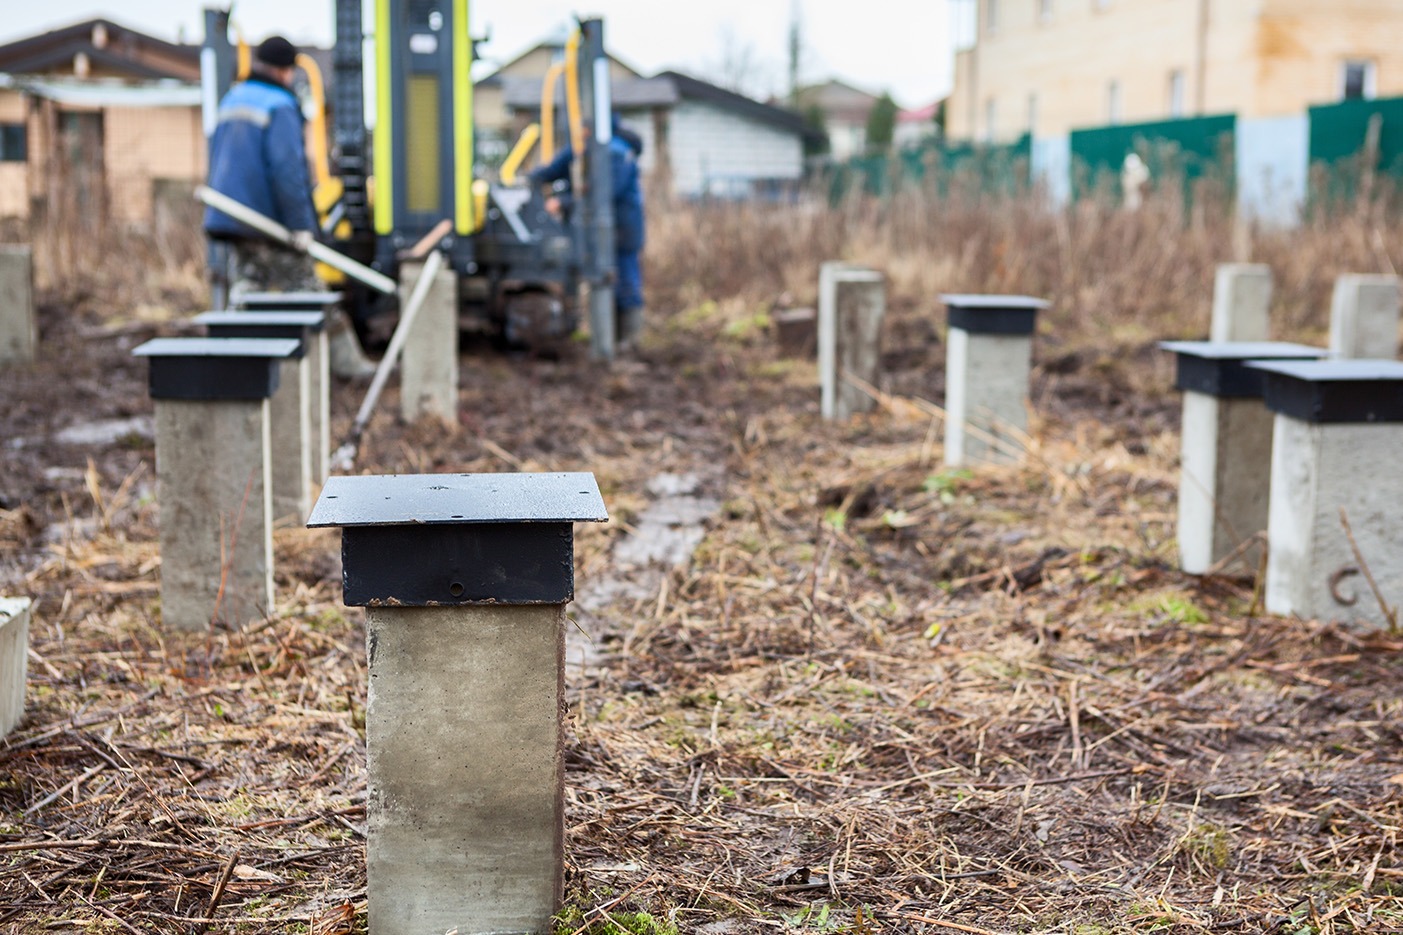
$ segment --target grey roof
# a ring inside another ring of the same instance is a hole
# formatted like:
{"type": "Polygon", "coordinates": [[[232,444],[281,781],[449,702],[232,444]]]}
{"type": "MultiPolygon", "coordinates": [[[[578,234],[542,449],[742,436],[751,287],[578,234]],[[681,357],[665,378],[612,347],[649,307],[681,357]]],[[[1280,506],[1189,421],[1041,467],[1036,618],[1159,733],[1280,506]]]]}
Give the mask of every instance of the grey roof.
{"type": "MultiPolygon", "coordinates": [[[[654,77],[615,82],[611,86],[611,98],[614,108],[624,110],[672,106],[684,100],[698,100],[802,136],[812,135],[815,131],[806,124],[802,115],[790,109],[767,104],[678,72],[666,71],[654,77]]],[[[540,108],[542,80],[537,78],[516,78],[501,76],[504,105],[516,110],[534,112],[540,108]]],[[[556,101],[563,101],[563,92],[558,90],[556,101]]]]}
{"type": "MultiPolygon", "coordinates": [[[[616,109],[638,109],[642,108],[672,106],[680,100],[676,85],[666,78],[657,77],[616,81],[611,84],[611,102],[616,109]]],[[[503,91],[503,103],[510,108],[522,111],[535,111],[539,109],[542,95],[543,78],[519,77],[504,75],[498,79],[503,91]]],[[[555,100],[559,103],[564,99],[563,82],[557,86],[555,100]]]]}
{"type": "Polygon", "coordinates": [[[198,107],[201,102],[201,90],[198,84],[167,79],[139,82],[125,81],[118,79],[82,79],[65,77],[43,78],[11,75],[0,73],[0,88],[20,90],[37,97],[68,105],[82,107],[174,107],[179,106],[198,107]]]}

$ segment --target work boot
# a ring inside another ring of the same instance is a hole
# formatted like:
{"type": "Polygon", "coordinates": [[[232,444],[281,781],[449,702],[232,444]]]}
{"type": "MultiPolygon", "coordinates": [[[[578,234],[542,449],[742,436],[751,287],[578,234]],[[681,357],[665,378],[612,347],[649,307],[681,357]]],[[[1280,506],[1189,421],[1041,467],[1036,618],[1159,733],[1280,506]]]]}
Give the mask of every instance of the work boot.
{"type": "Polygon", "coordinates": [[[632,350],[636,345],[643,329],[644,310],[642,306],[629,308],[620,308],[616,310],[616,350],[621,351],[632,350]]]}
{"type": "Polygon", "coordinates": [[[332,374],[341,379],[367,379],[374,375],[377,367],[364,353],[351,322],[344,311],[337,310],[330,316],[326,326],[329,346],[329,368],[332,374]]]}

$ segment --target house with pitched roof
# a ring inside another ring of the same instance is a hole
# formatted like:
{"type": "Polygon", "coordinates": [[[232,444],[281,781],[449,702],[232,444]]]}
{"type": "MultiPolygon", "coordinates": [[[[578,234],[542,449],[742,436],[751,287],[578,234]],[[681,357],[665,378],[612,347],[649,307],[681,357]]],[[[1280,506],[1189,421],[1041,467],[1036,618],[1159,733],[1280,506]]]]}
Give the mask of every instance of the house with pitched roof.
{"type": "MultiPolygon", "coordinates": [[[[797,111],[758,101],[677,71],[666,71],[652,77],[628,76],[611,81],[611,99],[615,112],[644,142],[639,164],[650,192],[683,198],[771,199],[792,197],[804,174],[804,143],[815,134],[797,111]]],[[[503,105],[520,126],[540,118],[542,79],[517,79],[504,84],[503,105]]]]}
{"type": "Polygon", "coordinates": [[[199,47],[171,43],[99,17],[0,46],[0,217],[83,216],[139,223],[151,221],[164,194],[185,198],[205,173],[206,146],[201,124],[199,47]]]}
{"type": "Polygon", "coordinates": [[[865,154],[867,147],[867,123],[870,112],[880,99],[880,95],[874,94],[837,79],[831,79],[822,83],[800,88],[795,97],[800,113],[821,115],[824,130],[827,134],[831,159],[841,162],[865,154]]]}

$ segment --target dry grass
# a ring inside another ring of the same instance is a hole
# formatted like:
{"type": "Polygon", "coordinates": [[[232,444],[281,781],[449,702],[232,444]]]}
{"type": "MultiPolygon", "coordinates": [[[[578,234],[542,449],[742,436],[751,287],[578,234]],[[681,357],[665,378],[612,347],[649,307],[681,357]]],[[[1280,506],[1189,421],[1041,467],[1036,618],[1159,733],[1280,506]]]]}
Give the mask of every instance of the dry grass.
{"type": "Polygon", "coordinates": [[[127,225],[68,204],[53,216],[26,223],[13,218],[0,220],[0,241],[29,243],[33,251],[36,287],[41,297],[61,305],[71,314],[77,310],[105,325],[138,320],[159,321],[168,319],[172,313],[207,306],[206,249],[201,227],[202,207],[192,199],[170,198],[158,202],[149,223],[127,225]]]}
{"type": "Polygon", "coordinates": [[[1316,216],[1297,230],[1265,230],[1237,224],[1217,200],[1205,198],[1189,211],[1177,195],[1150,197],[1140,213],[1125,213],[1105,198],[1081,202],[1062,210],[1047,210],[1036,197],[983,196],[965,186],[942,199],[916,189],[886,202],[853,199],[832,210],[807,204],[787,207],[722,204],[653,212],[650,216],[649,274],[654,305],[665,311],[693,307],[706,300],[729,296],[765,308],[777,300],[810,306],[816,301],[817,265],[828,258],[868,263],[888,273],[890,304],[938,318],[940,291],[1035,294],[1052,300],[1054,306],[1043,322],[1044,352],[1078,351],[1115,357],[1163,338],[1207,335],[1213,271],[1222,262],[1256,262],[1270,265],[1275,283],[1273,338],[1319,340],[1328,332],[1329,297],[1335,277],[1342,273],[1394,273],[1403,263],[1403,241],[1384,197],[1316,216]]]}
{"type": "MultiPolygon", "coordinates": [[[[366,436],[364,471],[594,470],[615,520],[577,533],[578,581],[651,581],[654,590],[576,615],[595,641],[590,662],[569,668],[566,932],[798,932],[1112,935],[1225,932],[1330,935],[1403,931],[1398,829],[1403,826],[1403,644],[1396,635],[1262,615],[1253,575],[1198,578],[1174,570],[1175,410],[1166,368],[1141,366],[1151,337],[1206,331],[1210,271],[1232,238],[1217,225],[1147,212],[1134,219],[1093,206],[1062,216],[1026,205],[951,203],[934,225],[916,204],[847,207],[838,215],[722,208],[654,215],[651,278],[657,322],[638,365],[603,374],[583,360],[517,361],[475,355],[464,368],[459,426],[397,425],[393,392],[366,436]],[[940,468],[939,419],[909,396],[939,401],[942,358],[933,293],[995,288],[1054,296],[1053,333],[1040,338],[1033,454],[1025,468],[953,473],[940,468]],[[784,291],[806,302],[819,258],[868,259],[891,272],[885,410],[842,426],[819,420],[812,364],[777,358],[761,313],[784,291]],[[645,482],[661,472],[694,473],[723,505],[689,563],[651,576],[615,562],[613,549],[651,499],[645,482]]],[[[0,931],[351,932],[364,930],[364,663],[360,614],[339,607],[335,535],[286,529],[277,535],[279,615],[255,631],[183,638],[160,629],[149,444],[95,453],[94,467],[45,481],[33,451],[62,467],[83,457],[53,446],[0,450],[0,469],[24,489],[0,520],[3,582],[38,597],[27,721],[0,748],[0,931]]],[[[1254,237],[1252,257],[1273,262],[1294,337],[1322,329],[1328,276],[1369,256],[1369,224],[1338,218],[1334,227],[1254,237]]],[[[132,408],[144,405],[139,373],[125,355],[77,340],[6,389],[45,394],[53,407],[88,405],[57,374],[93,366],[132,408]]],[[[358,396],[337,394],[337,427],[345,428],[358,396]]],[[[4,415],[0,435],[34,435],[38,430],[4,415]]]]}

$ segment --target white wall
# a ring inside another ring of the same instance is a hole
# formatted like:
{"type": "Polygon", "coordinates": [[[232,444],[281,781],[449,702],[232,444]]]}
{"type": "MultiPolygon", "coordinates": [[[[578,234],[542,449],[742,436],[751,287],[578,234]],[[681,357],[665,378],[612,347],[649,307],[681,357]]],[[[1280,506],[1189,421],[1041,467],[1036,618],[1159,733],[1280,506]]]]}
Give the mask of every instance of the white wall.
{"type": "Polygon", "coordinates": [[[851,158],[864,155],[866,148],[866,136],[865,125],[836,120],[831,120],[824,125],[829,141],[831,158],[837,161],[845,161],[851,158]]]}
{"type": "Polygon", "coordinates": [[[643,144],[643,153],[638,159],[638,165],[641,173],[645,176],[651,174],[656,165],[657,143],[655,136],[655,126],[653,110],[619,110],[618,115],[621,123],[628,129],[638,134],[643,144]]]}
{"type": "Polygon", "coordinates": [[[669,151],[672,164],[675,194],[685,197],[696,197],[705,194],[734,194],[747,180],[760,179],[798,180],[802,175],[803,156],[800,136],[700,101],[682,101],[669,114],[669,151]]]}
{"type": "Polygon", "coordinates": [[[1052,203],[1061,207],[1069,200],[1071,192],[1070,178],[1071,162],[1070,135],[1063,133],[1034,138],[1031,143],[1030,168],[1033,182],[1043,184],[1052,203]]]}
{"type": "Polygon", "coordinates": [[[1272,226],[1285,227],[1298,223],[1308,192],[1309,140],[1309,116],[1301,114],[1282,117],[1252,118],[1239,117],[1236,122],[1235,167],[1238,209],[1244,216],[1272,226]]]}

